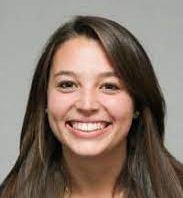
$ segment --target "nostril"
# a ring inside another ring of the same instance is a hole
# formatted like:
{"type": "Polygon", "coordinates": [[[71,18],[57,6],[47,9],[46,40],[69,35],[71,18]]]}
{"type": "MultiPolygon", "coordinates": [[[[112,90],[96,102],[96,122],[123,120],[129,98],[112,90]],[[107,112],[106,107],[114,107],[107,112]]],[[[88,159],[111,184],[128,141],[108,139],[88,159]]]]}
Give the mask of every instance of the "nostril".
{"type": "Polygon", "coordinates": [[[77,110],[79,114],[84,116],[89,117],[93,115],[97,114],[98,110],[99,109],[89,109],[81,108],[77,108],[77,110]]]}
{"type": "Polygon", "coordinates": [[[96,105],[89,105],[91,106],[87,105],[81,105],[79,106],[80,105],[76,106],[77,110],[84,113],[89,113],[90,114],[98,111],[99,107],[96,105]]]}

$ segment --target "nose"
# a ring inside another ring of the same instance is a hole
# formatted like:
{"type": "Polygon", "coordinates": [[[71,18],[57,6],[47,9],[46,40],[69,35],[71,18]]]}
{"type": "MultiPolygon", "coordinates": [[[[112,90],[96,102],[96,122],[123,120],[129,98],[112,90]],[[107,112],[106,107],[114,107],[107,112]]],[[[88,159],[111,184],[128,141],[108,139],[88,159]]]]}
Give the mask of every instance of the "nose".
{"type": "Polygon", "coordinates": [[[86,114],[90,114],[94,113],[98,111],[100,106],[97,95],[97,93],[94,93],[96,92],[89,89],[86,90],[82,91],[79,96],[77,101],[76,101],[75,105],[78,111],[79,111],[86,114]]]}

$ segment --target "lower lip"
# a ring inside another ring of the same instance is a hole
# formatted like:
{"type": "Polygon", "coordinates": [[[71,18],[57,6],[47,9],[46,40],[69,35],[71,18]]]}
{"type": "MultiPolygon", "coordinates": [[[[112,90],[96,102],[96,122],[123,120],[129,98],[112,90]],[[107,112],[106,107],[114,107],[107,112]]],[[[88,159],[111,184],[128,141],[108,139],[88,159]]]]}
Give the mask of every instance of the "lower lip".
{"type": "Polygon", "coordinates": [[[109,131],[110,131],[110,130],[112,126],[112,124],[109,125],[103,129],[91,132],[83,132],[79,130],[73,128],[68,124],[66,124],[66,126],[69,130],[71,133],[80,138],[96,138],[101,136],[105,134],[109,131]]]}

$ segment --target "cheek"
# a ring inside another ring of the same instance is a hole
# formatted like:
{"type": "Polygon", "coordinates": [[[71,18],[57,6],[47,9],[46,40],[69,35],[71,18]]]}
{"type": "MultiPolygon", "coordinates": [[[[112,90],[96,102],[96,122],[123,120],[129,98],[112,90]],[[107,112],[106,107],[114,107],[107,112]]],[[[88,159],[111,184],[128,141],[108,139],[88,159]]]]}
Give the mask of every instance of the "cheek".
{"type": "Polygon", "coordinates": [[[114,119],[117,121],[125,120],[126,119],[131,121],[133,117],[134,108],[133,101],[129,95],[127,94],[122,94],[120,95],[106,99],[101,100],[104,101],[103,104],[114,119]]]}
{"type": "Polygon", "coordinates": [[[54,90],[49,92],[48,93],[48,108],[51,115],[52,116],[56,118],[57,119],[62,119],[65,114],[69,108],[72,104],[72,97],[67,97],[60,93],[61,92],[55,91],[54,90]]]}
{"type": "Polygon", "coordinates": [[[59,92],[55,90],[51,90],[49,91],[48,92],[48,97],[47,95],[48,101],[47,105],[48,111],[48,119],[50,127],[52,130],[55,136],[62,142],[62,136],[60,132],[60,127],[61,129],[64,125],[66,118],[67,113],[70,108],[72,102],[71,98],[73,97],[67,97],[62,94],[59,92]]]}

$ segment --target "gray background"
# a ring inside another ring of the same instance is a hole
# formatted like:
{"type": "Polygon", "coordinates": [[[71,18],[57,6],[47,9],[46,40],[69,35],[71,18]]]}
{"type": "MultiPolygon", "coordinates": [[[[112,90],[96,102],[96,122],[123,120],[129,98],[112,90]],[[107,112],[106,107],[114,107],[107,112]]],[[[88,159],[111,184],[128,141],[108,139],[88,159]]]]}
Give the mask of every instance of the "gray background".
{"type": "Polygon", "coordinates": [[[0,183],[7,174],[14,163],[18,153],[20,133],[33,71],[44,44],[52,32],[61,24],[75,14],[85,14],[98,15],[110,18],[124,25],[134,33],[141,42],[151,59],[163,90],[167,103],[166,136],[165,143],[168,149],[181,161],[183,161],[183,123],[182,119],[183,107],[182,103],[183,99],[183,69],[182,65],[183,45],[183,1],[181,0],[115,0],[69,0],[65,1],[53,0],[54,1],[46,0],[0,0],[0,183]]]}

